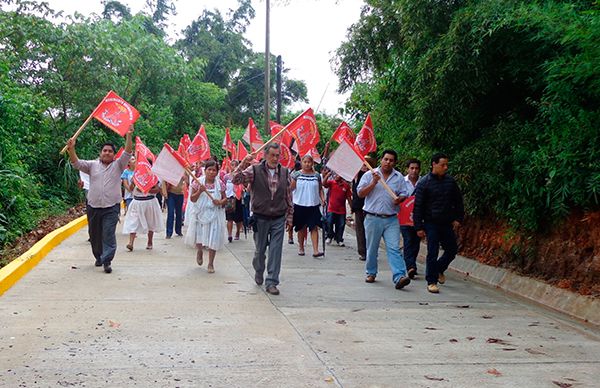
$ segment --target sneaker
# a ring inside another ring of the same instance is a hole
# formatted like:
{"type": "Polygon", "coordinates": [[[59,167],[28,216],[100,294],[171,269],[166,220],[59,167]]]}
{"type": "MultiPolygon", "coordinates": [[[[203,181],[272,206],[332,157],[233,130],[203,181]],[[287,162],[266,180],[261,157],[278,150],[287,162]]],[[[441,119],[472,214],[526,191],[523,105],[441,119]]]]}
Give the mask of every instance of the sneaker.
{"type": "Polygon", "coordinates": [[[112,269],[110,264],[109,263],[105,263],[103,266],[104,268],[104,272],[108,274],[112,272],[112,269]]]}
{"type": "Polygon", "coordinates": [[[444,274],[443,273],[439,273],[438,278],[438,283],[440,284],[444,284],[446,282],[446,278],[444,274]]]}
{"type": "Polygon", "coordinates": [[[332,238],[327,238],[326,241],[326,242],[329,246],[332,242],[332,238]]]}
{"type": "Polygon", "coordinates": [[[337,246],[340,247],[345,247],[345,246],[344,242],[337,242],[337,246]]]}
{"type": "Polygon", "coordinates": [[[374,283],[375,281],[375,276],[373,275],[367,275],[366,279],[365,277],[365,282],[368,283],[374,283]]]}
{"type": "Polygon", "coordinates": [[[398,291],[399,290],[403,288],[411,282],[410,278],[406,276],[402,277],[396,282],[395,287],[398,291]]]}
{"type": "Polygon", "coordinates": [[[266,292],[273,295],[279,295],[280,293],[276,286],[273,285],[266,288],[266,292]]]}
{"type": "Polygon", "coordinates": [[[417,270],[414,268],[410,268],[407,273],[409,278],[412,279],[414,279],[417,274],[417,270]]]}
{"type": "Polygon", "coordinates": [[[430,293],[439,293],[439,287],[435,284],[428,284],[427,289],[430,293]]]}

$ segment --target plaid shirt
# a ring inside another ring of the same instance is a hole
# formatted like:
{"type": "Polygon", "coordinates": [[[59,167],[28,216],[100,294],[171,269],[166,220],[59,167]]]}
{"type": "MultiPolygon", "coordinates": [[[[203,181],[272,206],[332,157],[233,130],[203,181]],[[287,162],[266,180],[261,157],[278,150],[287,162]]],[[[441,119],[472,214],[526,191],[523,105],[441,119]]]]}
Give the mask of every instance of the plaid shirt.
{"type": "MultiPolygon", "coordinates": [[[[235,184],[252,184],[254,181],[254,170],[252,165],[248,166],[243,161],[233,173],[233,178],[232,182],[235,184]]],[[[291,225],[293,218],[293,207],[291,187],[291,178],[289,173],[288,176],[288,180],[286,190],[285,200],[287,205],[286,218],[286,222],[291,225]]],[[[268,173],[267,175],[271,194],[271,199],[273,199],[279,183],[280,175],[279,173],[272,174],[268,173]]],[[[284,168],[278,164],[279,169],[284,168]]]]}

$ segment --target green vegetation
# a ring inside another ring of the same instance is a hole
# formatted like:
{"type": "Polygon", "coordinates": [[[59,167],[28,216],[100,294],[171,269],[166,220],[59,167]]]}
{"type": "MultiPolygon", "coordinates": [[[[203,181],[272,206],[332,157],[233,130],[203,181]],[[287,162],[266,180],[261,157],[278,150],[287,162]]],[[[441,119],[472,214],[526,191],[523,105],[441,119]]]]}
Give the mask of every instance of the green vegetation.
{"type": "Polygon", "coordinates": [[[346,114],[364,115],[371,112],[380,146],[396,148],[403,157],[418,156],[427,161],[433,151],[444,151],[451,155],[451,171],[459,180],[465,194],[468,211],[476,216],[501,218],[519,231],[541,231],[563,219],[574,209],[597,210],[600,203],[600,8],[598,1],[554,0],[541,1],[491,0],[478,1],[456,0],[368,0],[363,8],[361,19],[350,28],[347,40],[337,50],[337,69],[342,91],[352,91],[352,96],[346,107],[346,114]]]}
{"type": "MultiPolygon", "coordinates": [[[[217,11],[207,11],[185,29],[182,39],[169,44],[164,30],[167,18],[175,12],[174,2],[162,0],[147,1],[147,9],[135,15],[119,1],[104,1],[103,15],[64,17],[41,2],[20,0],[0,0],[0,183],[0,250],[17,237],[33,228],[40,219],[81,201],[83,196],[77,186],[77,175],[58,152],[108,91],[112,89],[138,109],[142,116],[136,124],[136,133],[157,153],[166,140],[176,147],[184,132],[193,136],[201,123],[205,124],[213,153],[222,156],[221,144],[226,126],[231,127],[234,139],[240,138],[249,116],[253,116],[259,128],[263,128],[261,116],[264,54],[254,53],[242,34],[254,14],[250,0],[239,0],[238,8],[224,17],[217,11]]],[[[83,158],[96,158],[100,144],[108,140],[123,145],[123,139],[93,120],[78,139],[78,153],[83,158]]],[[[302,81],[284,78],[284,108],[297,101],[306,101],[306,87],[302,81]]],[[[275,57],[273,57],[272,92],[275,96],[275,57]]],[[[295,116],[286,110],[286,118],[295,116]]]]}

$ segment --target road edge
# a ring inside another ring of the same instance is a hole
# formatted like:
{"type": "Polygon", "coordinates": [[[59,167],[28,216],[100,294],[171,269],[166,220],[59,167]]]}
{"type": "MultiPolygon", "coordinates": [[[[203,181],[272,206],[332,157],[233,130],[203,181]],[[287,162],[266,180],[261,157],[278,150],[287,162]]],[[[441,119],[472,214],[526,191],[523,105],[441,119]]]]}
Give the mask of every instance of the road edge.
{"type": "Polygon", "coordinates": [[[87,216],[84,215],[49,233],[31,247],[29,250],[0,269],[0,296],[2,295],[18,282],[24,276],[40,262],[49,252],[70,236],[87,224],[87,216]]]}

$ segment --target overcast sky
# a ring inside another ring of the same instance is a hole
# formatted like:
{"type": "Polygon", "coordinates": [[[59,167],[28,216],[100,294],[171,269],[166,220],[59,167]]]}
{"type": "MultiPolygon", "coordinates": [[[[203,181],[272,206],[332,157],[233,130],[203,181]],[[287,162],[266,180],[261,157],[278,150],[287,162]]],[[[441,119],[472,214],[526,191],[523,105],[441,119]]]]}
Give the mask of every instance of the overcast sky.
{"type": "MultiPolygon", "coordinates": [[[[336,91],[338,86],[337,78],[331,69],[330,60],[334,51],[345,38],[347,28],[359,19],[362,0],[271,0],[271,36],[270,49],[272,54],[281,55],[285,66],[290,69],[289,77],[305,81],[308,89],[309,106],[316,110],[322,98],[319,110],[332,114],[337,113],[337,108],[342,106],[346,96],[339,96],[336,91]]],[[[169,19],[171,39],[200,15],[205,8],[217,8],[225,15],[230,8],[237,8],[237,0],[176,0],[177,14],[169,19]]],[[[252,0],[256,15],[246,33],[246,38],[250,40],[254,51],[265,52],[265,0],[252,0]]],[[[93,13],[101,14],[103,7],[100,0],[46,0],[54,10],[62,10],[69,14],[76,12],[86,15],[93,13]]],[[[134,14],[145,8],[145,0],[120,0],[130,7],[134,14]]]]}

